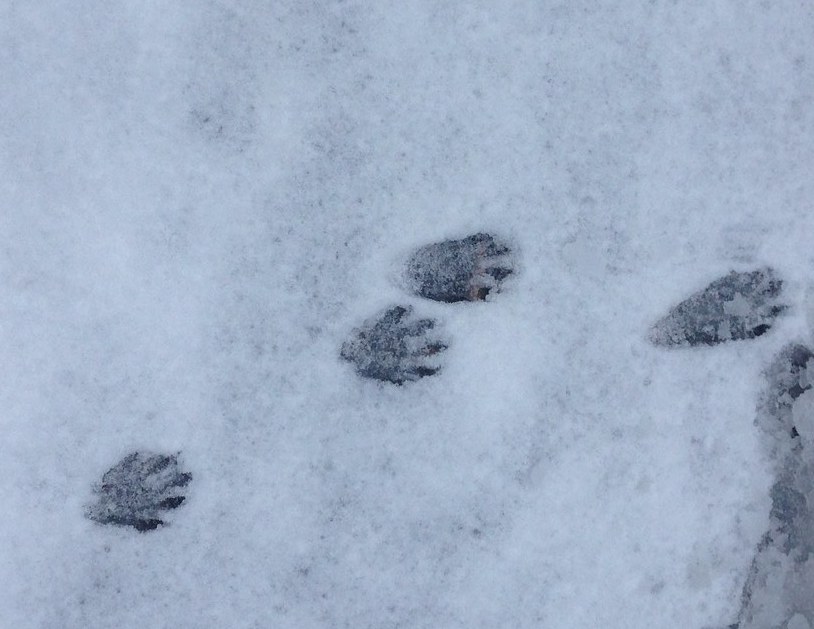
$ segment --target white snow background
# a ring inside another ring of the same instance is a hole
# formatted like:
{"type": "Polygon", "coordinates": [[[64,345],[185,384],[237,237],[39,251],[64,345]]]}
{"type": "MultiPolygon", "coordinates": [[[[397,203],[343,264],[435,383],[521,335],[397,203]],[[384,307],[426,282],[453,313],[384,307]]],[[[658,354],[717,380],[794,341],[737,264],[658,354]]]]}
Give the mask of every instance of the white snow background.
{"type": "Polygon", "coordinates": [[[0,484],[0,627],[19,628],[527,628],[699,628],[732,623],[756,545],[769,523],[771,468],[753,422],[763,366],[789,340],[810,341],[805,304],[814,273],[814,5],[796,0],[515,1],[123,1],[6,0],[0,4],[0,484]],[[659,350],[646,342],[648,327],[674,304],[729,271],[769,264],[783,276],[790,313],[760,339],[688,351],[659,350]],[[480,231],[496,233],[514,244],[517,272],[488,303],[440,304],[410,296],[397,281],[401,262],[418,246],[480,231]],[[337,354],[352,328],[392,304],[413,305],[417,315],[437,317],[449,346],[440,375],[399,387],[362,379],[337,354]],[[168,514],[169,525],[149,533],[97,524],[83,517],[93,484],[124,455],[136,449],[176,453],[193,476],[184,505],[168,514]]]}

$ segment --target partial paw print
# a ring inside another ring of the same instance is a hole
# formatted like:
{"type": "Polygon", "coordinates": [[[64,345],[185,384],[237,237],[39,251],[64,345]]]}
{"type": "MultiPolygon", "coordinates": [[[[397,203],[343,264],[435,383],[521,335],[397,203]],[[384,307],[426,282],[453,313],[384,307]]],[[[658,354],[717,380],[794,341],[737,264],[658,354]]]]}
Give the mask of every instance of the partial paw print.
{"type": "Polygon", "coordinates": [[[180,488],[186,487],[192,479],[192,474],[180,470],[176,454],[168,455],[135,452],[128,455],[103,475],[101,483],[93,488],[98,500],[87,509],[86,516],[97,523],[132,527],[141,532],[152,530],[163,525],[163,511],[177,508],[184,502],[185,496],[180,493],[180,488]]]}
{"type": "Polygon", "coordinates": [[[800,420],[806,405],[804,400],[797,404],[798,399],[812,389],[814,382],[814,353],[802,344],[791,344],[783,348],[765,371],[767,386],[759,407],[758,422],[768,432],[775,434],[781,428],[781,439],[798,440],[800,433],[796,425],[795,416],[800,420]]]}
{"type": "Polygon", "coordinates": [[[770,518],[773,530],[768,536],[771,542],[780,547],[786,555],[795,552],[800,560],[806,560],[813,549],[807,548],[805,544],[805,530],[809,528],[812,517],[804,489],[805,483],[801,482],[805,475],[802,469],[795,465],[787,469],[773,485],[770,492],[772,503],[770,518]]]}
{"type": "Polygon", "coordinates": [[[733,272],[714,281],[704,289],[692,295],[677,305],[651,328],[649,338],[654,345],[668,347],[678,347],[711,346],[730,341],[751,339],[761,336],[770,330],[778,316],[788,308],[780,300],[783,283],[772,268],[766,267],[749,272],[733,272]]]}
{"type": "Polygon", "coordinates": [[[812,471],[809,466],[797,461],[788,461],[789,466],[771,488],[770,528],[759,544],[742,591],[738,622],[729,626],[739,629],[762,629],[772,627],[808,626],[806,618],[814,619],[811,592],[814,585],[814,566],[812,530],[813,514],[812,471]],[[790,624],[794,618],[797,625],[790,624]]]}
{"type": "Polygon", "coordinates": [[[410,256],[405,267],[406,284],[414,294],[432,300],[450,303],[466,301],[484,301],[490,293],[499,293],[503,281],[514,272],[508,246],[487,233],[478,233],[459,240],[447,240],[421,247],[410,256]]]}
{"type": "Polygon", "coordinates": [[[434,334],[429,334],[437,327],[433,319],[416,319],[412,317],[412,307],[394,306],[375,319],[368,321],[352,333],[351,338],[343,344],[340,355],[344,359],[354,364],[357,372],[360,376],[393,383],[398,385],[436,374],[440,368],[433,357],[447,349],[447,345],[434,334]]]}
{"type": "Polygon", "coordinates": [[[812,387],[814,353],[802,344],[790,344],[783,348],[764,372],[767,385],[758,408],[757,424],[772,437],[768,444],[771,455],[778,467],[777,477],[771,489],[770,527],[759,544],[742,591],[738,622],[730,627],[741,629],[762,629],[766,627],[805,627],[814,614],[810,593],[814,588],[814,462],[810,454],[814,445],[814,391],[812,387]]]}

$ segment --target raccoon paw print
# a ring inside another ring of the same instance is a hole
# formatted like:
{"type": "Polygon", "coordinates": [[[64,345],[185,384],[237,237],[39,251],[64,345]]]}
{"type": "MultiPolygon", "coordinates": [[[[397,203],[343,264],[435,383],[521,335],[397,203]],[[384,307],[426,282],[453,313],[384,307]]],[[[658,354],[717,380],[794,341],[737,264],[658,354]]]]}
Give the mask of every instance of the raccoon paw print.
{"type": "Polygon", "coordinates": [[[749,272],[733,272],[714,281],[705,288],[680,303],[652,327],[649,337],[653,345],[670,347],[691,346],[711,346],[730,341],[750,339],[763,335],[771,328],[775,320],[788,307],[779,301],[783,283],[773,269],[767,267],[749,272]]]}
{"type": "Polygon", "coordinates": [[[440,368],[431,358],[448,348],[447,344],[427,334],[436,327],[433,319],[411,319],[412,307],[394,306],[375,320],[366,322],[361,328],[354,330],[351,338],[343,344],[340,354],[342,358],[354,364],[359,376],[393,383],[398,385],[436,374],[440,368]]]}
{"type": "Polygon", "coordinates": [[[422,247],[413,253],[406,263],[405,280],[408,287],[415,294],[428,299],[450,303],[465,301],[482,301],[492,292],[499,292],[503,280],[513,273],[509,247],[489,234],[478,233],[459,240],[447,240],[422,247]]]}
{"type": "Polygon", "coordinates": [[[94,487],[94,492],[97,496],[97,502],[88,508],[86,514],[88,518],[99,523],[133,527],[140,532],[152,530],[164,524],[161,511],[178,508],[186,498],[177,490],[188,485],[192,478],[191,474],[180,471],[176,455],[166,455],[135,452],[128,455],[104,474],[100,484],[94,487]]]}

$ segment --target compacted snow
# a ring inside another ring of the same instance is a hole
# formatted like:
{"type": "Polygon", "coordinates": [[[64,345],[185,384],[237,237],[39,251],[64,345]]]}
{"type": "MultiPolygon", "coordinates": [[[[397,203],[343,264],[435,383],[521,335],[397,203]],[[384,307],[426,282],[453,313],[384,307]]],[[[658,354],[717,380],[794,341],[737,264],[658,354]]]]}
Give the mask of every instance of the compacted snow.
{"type": "Polygon", "coordinates": [[[810,375],[782,359],[791,343],[811,347],[814,316],[814,55],[814,6],[793,0],[442,2],[265,1],[17,2],[0,2],[0,422],[0,492],[0,626],[31,628],[593,628],[808,627],[812,538],[810,375]],[[416,251],[479,234],[493,234],[504,258],[483,301],[439,301],[416,285],[416,251]],[[428,344],[410,345],[404,356],[428,355],[429,365],[396,384],[364,376],[371,346],[354,340],[395,306],[432,325],[428,344]],[[735,333],[715,327],[715,342],[658,343],[659,321],[696,321],[685,301],[702,295],[706,309],[749,324],[735,333]],[[782,292],[727,294],[715,282],[762,271],[782,283],[782,292]],[[800,388],[772,416],[771,390],[787,367],[800,388]]]}

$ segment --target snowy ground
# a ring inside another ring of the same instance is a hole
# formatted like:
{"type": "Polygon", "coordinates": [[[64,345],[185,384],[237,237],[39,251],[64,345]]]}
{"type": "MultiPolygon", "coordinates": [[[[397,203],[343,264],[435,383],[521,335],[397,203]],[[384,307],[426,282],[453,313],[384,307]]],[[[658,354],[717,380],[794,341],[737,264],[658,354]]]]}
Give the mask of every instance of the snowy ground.
{"type": "Polygon", "coordinates": [[[137,627],[698,628],[734,623],[754,551],[769,522],[772,468],[754,421],[763,368],[786,342],[810,342],[808,295],[814,278],[814,105],[814,9],[806,2],[750,0],[501,2],[385,1],[15,2],[0,2],[0,288],[0,491],[0,626],[30,628],[137,627]],[[771,332],[757,339],[705,349],[666,350],[647,343],[648,327],[680,300],[727,272],[767,265],[783,274],[789,312],[771,332]],[[441,304],[408,295],[398,278],[403,261],[417,246],[484,230],[499,234],[514,245],[517,274],[487,303],[441,304]],[[338,355],[350,329],[393,303],[439,319],[449,346],[440,375],[400,387],[363,380],[338,355]],[[139,449],[177,453],[193,477],[185,502],[157,532],[102,526],[83,517],[94,482],[126,453],[139,449]]]}

